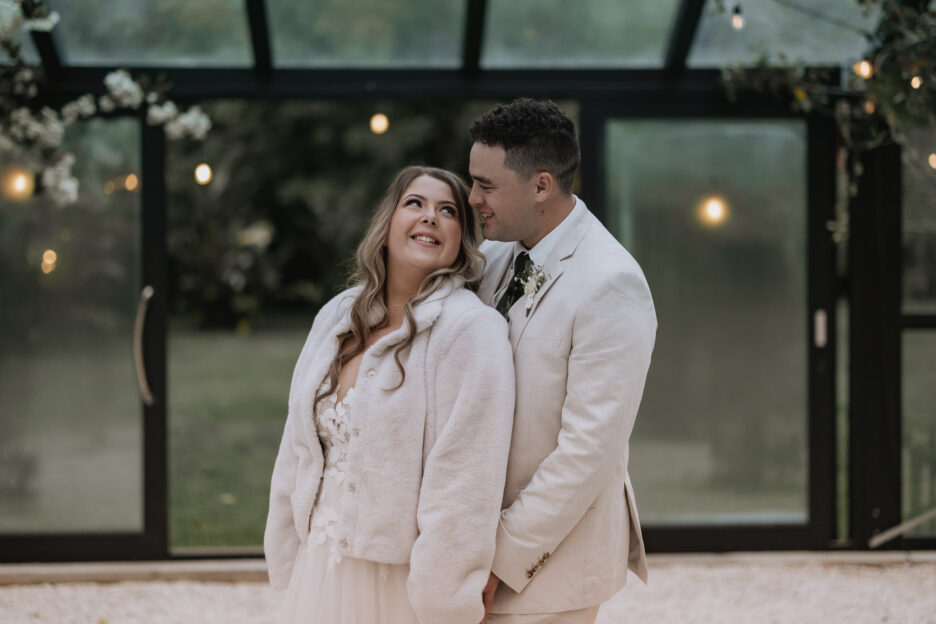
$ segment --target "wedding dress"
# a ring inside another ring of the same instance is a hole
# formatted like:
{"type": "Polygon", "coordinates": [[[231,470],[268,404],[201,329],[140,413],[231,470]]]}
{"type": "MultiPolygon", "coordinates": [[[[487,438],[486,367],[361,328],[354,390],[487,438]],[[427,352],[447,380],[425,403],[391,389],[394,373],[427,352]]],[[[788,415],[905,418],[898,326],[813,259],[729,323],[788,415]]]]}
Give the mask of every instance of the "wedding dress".
{"type": "Polygon", "coordinates": [[[352,421],[350,410],[353,387],[341,401],[337,401],[337,391],[322,401],[316,417],[316,424],[325,455],[324,475],[311,519],[309,539],[301,544],[278,619],[278,624],[409,624],[418,622],[409,602],[405,586],[410,566],[378,563],[346,556],[348,549],[347,535],[340,522],[342,509],[357,495],[357,485],[348,476],[349,447],[359,434],[352,421]]]}

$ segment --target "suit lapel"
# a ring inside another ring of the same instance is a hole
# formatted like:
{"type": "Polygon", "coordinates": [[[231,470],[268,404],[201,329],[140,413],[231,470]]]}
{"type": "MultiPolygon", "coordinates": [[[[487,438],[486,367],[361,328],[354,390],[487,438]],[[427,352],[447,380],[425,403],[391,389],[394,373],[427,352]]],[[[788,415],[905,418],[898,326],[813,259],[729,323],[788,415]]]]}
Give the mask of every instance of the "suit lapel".
{"type": "Polygon", "coordinates": [[[559,240],[544,264],[544,269],[547,275],[547,280],[534,296],[533,303],[527,314],[526,305],[526,296],[522,297],[517,304],[512,307],[509,316],[511,327],[510,336],[514,352],[516,352],[519,342],[526,327],[550,289],[564,271],[564,262],[571,258],[579,244],[596,219],[586,208],[572,225],[568,232],[559,240]]]}

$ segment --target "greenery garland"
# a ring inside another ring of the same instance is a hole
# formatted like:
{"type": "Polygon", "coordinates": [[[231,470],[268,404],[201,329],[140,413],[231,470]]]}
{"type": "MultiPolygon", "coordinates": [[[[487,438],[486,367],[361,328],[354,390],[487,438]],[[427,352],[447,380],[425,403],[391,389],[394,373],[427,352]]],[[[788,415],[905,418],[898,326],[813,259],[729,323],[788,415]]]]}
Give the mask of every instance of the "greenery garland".
{"type": "Polygon", "coordinates": [[[769,57],[762,57],[754,67],[732,65],[722,70],[722,82],[730,99],[735,99],[742,92],[754,92],[787,99],[793,110],[806,113],[814,112],[833,116],[849,149],[860,152],[893,142],[906,146],[908,134],[922,127],[936,128],[936,2],[925,0],[857,0],[857,5],[867,14],[874,10],[879,11],[879,20],[874,29],[864,34],[869,44],[862,58],[850,68],[810,68],[800,61],[779,66],[770,63],[769,57]]]}
{"type": "MultiPolygon", "coordinates": [[[[936,144],[921,154],[907,139],[912,133],[936,127],[936,0],[856,0],[857,7],[866,17],[877,11],[878,20],[873,29],[862,33],[868,43],[862,58],[851,67],[812,68],[801,62],[792,62],[781,54],[773,64],[769,56],[762,56],[754,66],[731,65],[722,70],[721,80],[729,99],[734,100],[742,93],[753,92],[788,101],[793,111],[827,115],[834,119],[843,143],[840,161],[847,162],[835,210],[836,218],[827,225],[834,242],[841,243],[847,239],[849,216],[848,199],[857,193],[857,182],[863,171],[860,154],[880,146],[897,143],[902,146],[908,158],[915,163],[928,162],[928,177],[936,189],[936,144]]],[[[725,11],[725,0],[717,0],[718,10],[725,11]]],[[[736,3],[733,10],[738,14],[741,5],[736,3]]]]}

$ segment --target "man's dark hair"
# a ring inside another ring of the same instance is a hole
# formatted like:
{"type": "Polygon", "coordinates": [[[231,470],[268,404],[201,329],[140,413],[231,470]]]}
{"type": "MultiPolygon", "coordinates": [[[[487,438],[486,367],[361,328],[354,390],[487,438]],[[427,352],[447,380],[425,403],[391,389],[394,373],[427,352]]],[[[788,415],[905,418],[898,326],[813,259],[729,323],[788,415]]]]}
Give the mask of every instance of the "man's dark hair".
{"type": "Polygon", "coordinates": [[[575,173],[580,161],[580,152],[574,124],[559,108],[556,104],[548,100],[537,100],[522,98],[505,105],[501,105],[479,118],[470,126],[469,133],[472,140],[490,146],[501,146],[505,151],[505,165],[525,179],[540,171],[547,171],[556,179],[560,189],[567,194],[572,192],[575,173]]]}

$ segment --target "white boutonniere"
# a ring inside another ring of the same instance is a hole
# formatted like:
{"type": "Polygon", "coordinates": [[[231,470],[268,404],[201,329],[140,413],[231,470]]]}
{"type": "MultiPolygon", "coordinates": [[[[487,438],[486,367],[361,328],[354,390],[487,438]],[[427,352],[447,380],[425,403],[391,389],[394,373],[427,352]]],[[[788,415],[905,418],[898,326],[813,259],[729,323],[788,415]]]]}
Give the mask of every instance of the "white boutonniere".
{"type": "Polygon", "coordinates": [[[535,302],[535,296],[548,278],[543,266],[532,264],[523,279],[524,295],[526,296],[525,307],[526,316],[529,316],[531,310],[535,302]]]}

